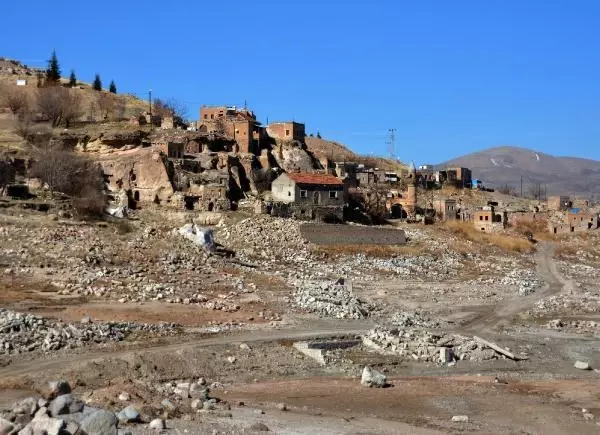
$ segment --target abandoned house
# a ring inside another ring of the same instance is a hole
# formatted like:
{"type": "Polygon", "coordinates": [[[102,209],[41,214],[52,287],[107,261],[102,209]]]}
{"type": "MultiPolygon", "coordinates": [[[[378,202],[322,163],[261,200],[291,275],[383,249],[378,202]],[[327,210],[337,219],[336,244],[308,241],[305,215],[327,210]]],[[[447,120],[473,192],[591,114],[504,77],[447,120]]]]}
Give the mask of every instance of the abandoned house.
{"type": "Polygon", "coordinates": [[[493,205],[489,205],[473,212],[472,217],[473,224],[475,228],[481,231],[490,233],[495,231],[504,229],[506,227],[507,219],[506,213],[502,214],[496,213],[495,206],[493,205]]]}
{"type": "Polygon", "coordinates": [[[235,106],[202,106],[200,110],[200,119],[197,127],[199,132],[208,133],[219,133],[230,139],[234,140],[237,145],[236,151],[243,153],[259,154],[262,141],[265,135],[265,130],[256,119],[256,115],[251,111],[246,108],[239,108],[235,106]]]}
{"type": "Polygon", "coordinates": [[[472,188],[472,172],[470,169],[462,167],[458,167],[456,168],[447,168],[443,170],[437,171],[435,174],[435,178],[438,183],[444,185],[452,185],[459,188],[472,188]]]}
{"type": "Polygon", "coordinates": [[[435,200],[433,203],[433,207],[435,211],[436,215],[440,220],[445,221],[453,221],[457,219],[458,208],[457,207],[457,201],[453,199],[443,199],[439,200],[435,200]]]}
{"type": "Polygon", "coordinates": [[[283,173],[272,184],[272,193],[273,207],[270,213],[281,216],[293,216],[299,219],[308,219],[329,222],[343,221],[343,213],[345,190],[345,184],[335,176],[326,174],[298,173],[283,173]]]}
{"type": "Polygon", "coordinates": [[[550,222],[549,227],[550,233],[557,234],[565,233],[582,232],[597,229],[600,227],[600,223],[598,214],[593,212],[584,211],[580,209],[569,209],[564,217],[564,221],[561,223],[550,222]]]}
{"type": "Polygon", "coordinates": [[[547,206],[548,210],[555,211],[564,211],[569,209],[573,206],[571,200],[569,196],[550,196],[547,200],[547,206]]]}
{"type": "Polygon", "coordinates": [[[266,128],[267,135],[274,139],[294,141],[303,142],[305,141],[305,124],[299,123],[292,121],[288,122],[277,122],[269,124],[266,128]]]}

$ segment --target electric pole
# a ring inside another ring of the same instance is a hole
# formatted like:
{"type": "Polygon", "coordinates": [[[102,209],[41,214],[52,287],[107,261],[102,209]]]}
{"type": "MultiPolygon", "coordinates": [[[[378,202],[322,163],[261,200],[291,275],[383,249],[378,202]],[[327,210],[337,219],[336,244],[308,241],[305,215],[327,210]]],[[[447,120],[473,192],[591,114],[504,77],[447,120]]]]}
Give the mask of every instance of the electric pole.
{"type": "MultiPolygon", "coordinates": [[[[152,89],[149,89],[149,113],[151,120],[152,118],[152,89]]],[[[152,120],[151,121],[152,123],[152,120]]]]}
{"type": "Polygon", "coordinates": [[[395,132],[398,131],[394,128],[390,128],[389,130],[388,128],[389,137],[387,142],[386,143],[388,146],[388,152],[390,159],[394,159],[396,153],[395,146],[395,132]]]}

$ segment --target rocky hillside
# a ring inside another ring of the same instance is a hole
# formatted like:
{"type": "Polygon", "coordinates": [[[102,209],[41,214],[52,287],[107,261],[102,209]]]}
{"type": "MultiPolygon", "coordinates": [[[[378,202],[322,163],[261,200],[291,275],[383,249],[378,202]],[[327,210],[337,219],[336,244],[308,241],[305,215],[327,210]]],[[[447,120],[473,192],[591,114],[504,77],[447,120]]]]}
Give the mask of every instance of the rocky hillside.
{"type": "Polygon", "coordinates": [[[481,179],[486,186],[497,187],[508,185],[519,191],[522,176],[525,195],[539,183],[543,186],[547,186],[548,195],[566,194],[590,197],[600,194],[600,161],[571,157],[558,157],[528,149],[506,146],[492,148],[453,159],[437,166],[460,166],[472,168],[474,177],[481,179]]]}
{"type": "Polygon", "coordinates": [[[393,160],[380,157],[373,157],[360,155],[354,152],[341,143],[315,137],[307,137],[306,142],[308,150],[318,158],[325,157],[332,161],[337,162],[345,161],[362,163],[371,167],[377,167],[383,169],[398,170],[407,167],[403,163],[393,160]]]}

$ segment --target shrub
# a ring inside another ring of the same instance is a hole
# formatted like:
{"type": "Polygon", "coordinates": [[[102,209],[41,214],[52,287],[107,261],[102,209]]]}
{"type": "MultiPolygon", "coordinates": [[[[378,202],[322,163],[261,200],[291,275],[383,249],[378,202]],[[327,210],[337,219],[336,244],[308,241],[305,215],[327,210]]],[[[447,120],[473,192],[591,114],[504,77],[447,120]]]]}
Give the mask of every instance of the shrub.
{"type": "Polygon", "coordinates": [[[522,236],[513,236],[497,233],[489,233],[483,232],[474,227],[470,222],[446,222],[443,227],[455,235],[481,245],[493,246],[510,252],[531,253],[534,249],[534,245],[522,236]]]}

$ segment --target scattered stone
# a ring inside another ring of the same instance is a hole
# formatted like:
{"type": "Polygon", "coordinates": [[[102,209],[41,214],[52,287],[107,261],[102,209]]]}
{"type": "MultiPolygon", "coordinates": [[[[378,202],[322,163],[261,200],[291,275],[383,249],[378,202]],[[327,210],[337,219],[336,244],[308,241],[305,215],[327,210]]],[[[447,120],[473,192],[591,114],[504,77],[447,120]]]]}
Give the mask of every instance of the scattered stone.
{"type": "Polygon", "coordinates": [[[83,420],[81,424],[81,429],[88,435],[117,435],[117,428],[118,420],[115,414],[112,412],[104,410],[99,410],[92,413],[83,420]]]}
{"type": "Polygon", "coordinates": [[[47,417],[40,417],[32,420],[26,427],[30,429],[34,434],[60,435],[62,430],[65,426],[64,420],[60,419],[53,418],[47,417]]]}
{"type": "Polygon", "coordinates": [[[48,386],[47,399],[51,400],[58,396],[71,393],[71,388],[68,382],[63,380],[59,380],[57,381],[53,381],[49,382],[48,386]]]}
{"type": "Polygon", "coordinates": [[[131,398],[130,394],[126,392],[123,392],[119,394],[118,399],[125,402],[130,400],[131,398]]]}
{"type": "Polygon", "coordinates": [[[283,411],[287,411],[287,407],[285,403],[278,403],[277,406],[278,410],[283,411]]]}
{"type": "Polygon", "coordinates": [[[88,324],[92,323],[92,320],[90,316],[87,315],[83,317],[80,322],[82,324],[88,324]]]}
{"type": "Polygon", "coordinates": [[[365,366],[362,373],[361,382],[362,385],[369,387],[383,388],[383,387],[387,386],[387,377],[381,373],[373,369],[369,366],[365,366]]]}
{"type": "Polygon", "coordinates": [[[161,405],[165,408],[169,410],[173,410],[177,409],[177,407],[172,401],[168,399],[164,399],[161,403],[161,405]]]}
{"type": "Polygon", "coordinates": [[[227,359],[228,362],[232,364],[236,362],[237,358],[233,356],[229,356],[227,359]]]}
{"type": "Polygon", "coordinates": [[[33,416],[38,409],[38,401],[32,397],[24,399],[17,404],[11,411],[15,414],[19,414],[33,416]]]}
{"type": "Polygon", "coordinates": [[[452,422],[456,422],[465,423],[469,422],[469,417],[465,415],[457,415],[452,417],[452,422]]]}
{"type": "Polygon", "coordinates": [[[133,422],[138,422],[140,419],[140,415],[138,411],[132,406],[130,405],[125,408],[120,412],[117,415],[117,419],[118,417],[119,421],[128,423],[133,422]]]}
{"type": "Polygon", "coordinates": [[[158,430],[165,430],[166,428],[166,424],[165,420],[161,419],[154,419],[148,424],[149,429],[158,430]]]}
{"type": "Polygon", "coordinates": [[[269,427],[262,423],[254,423],[254,424],[250,426],[250,430],[257,432],[268,432],[270,431],[269,427]]]}
{"type": "Polygon", "coordinates": [[[250,346],[245,343],[241,343],[243,344],[240,344],[240,349],[245,351],[249,351],[251,350],[250,346]]]}
{"type": "Polygon", "coordinates": [[[574,367],[580,370],[590,370],[591,368],[588,362],[576,361],[574,365],[574,367]]]}

